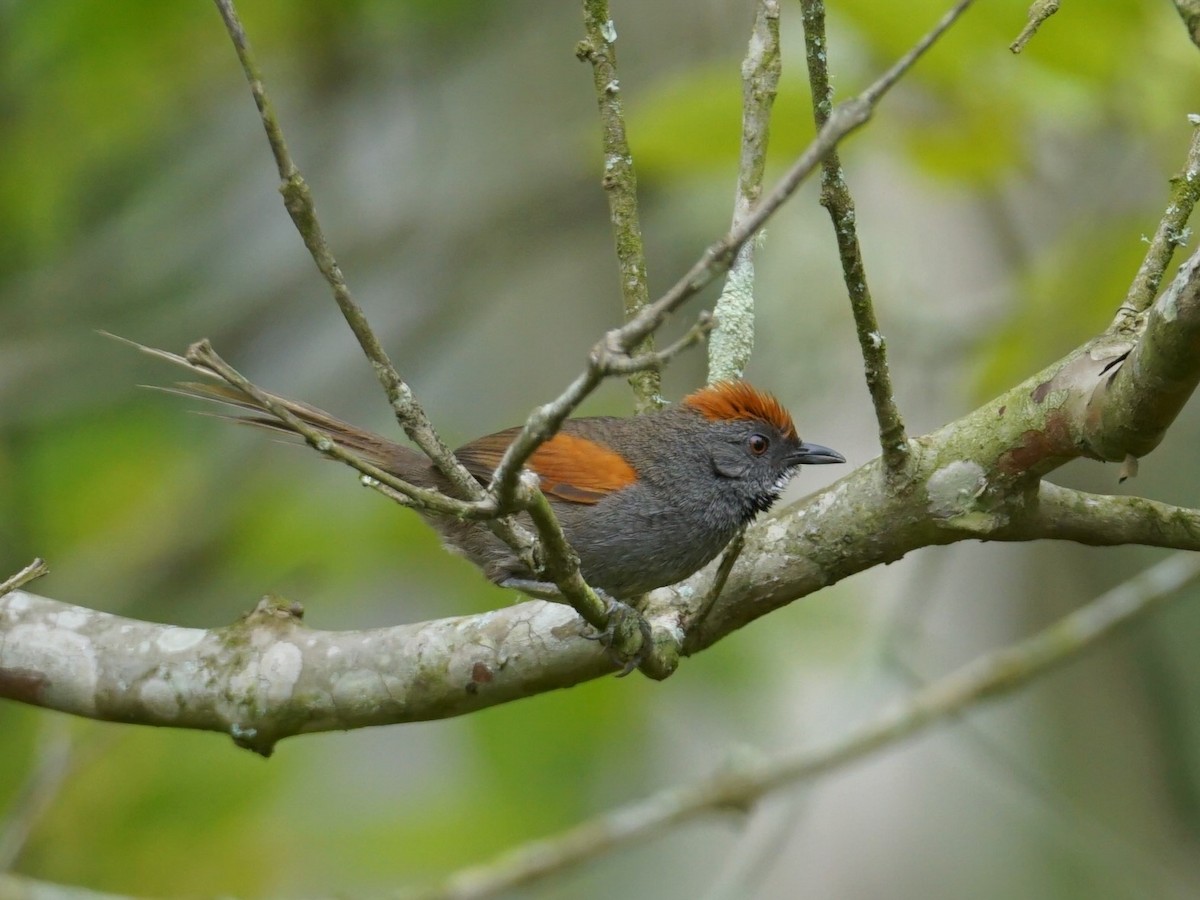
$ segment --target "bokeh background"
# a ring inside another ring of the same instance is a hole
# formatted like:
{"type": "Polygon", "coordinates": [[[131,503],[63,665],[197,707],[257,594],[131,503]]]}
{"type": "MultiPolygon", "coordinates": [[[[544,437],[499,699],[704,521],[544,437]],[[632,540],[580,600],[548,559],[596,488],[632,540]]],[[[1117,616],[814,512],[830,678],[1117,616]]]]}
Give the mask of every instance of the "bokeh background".
{"type": "MultiPolygon", "coordinates": [[[[282,208],[269,151],[229,42],[209,2],[49,0],[0,6],[0,572],[45,556],[54,571],[34,589],[59,600],[192,627],[225,624],[268,591],[302,602],[314,628],[365,628],[487,609],[513,601],[439,548],[427,528],[316,456],[189,412],[196,404],[136,387],[169,382],[177,373],[97,335],[97,328],[177,351],[202,336],[260,384],[389,433],[389,410],[282,208]]],[[[0,864],[33,877],[133,895],[350,896],[421,882],[743,756],[829,740],[911,686],[1044,624],[1162,556],[1151,550],[966,544],[918,553],[794,603],[686,663],[668,683],[609,679],[450,721],[288,739],[267,762],[217,736],[87,722],[0,703],[0,864]],[[26,803],[36,773],[65,758],[65,775],[43,803],[26,803]]],[[[620,316],[590,71],[572,55],[583,28],[576,4],[407,0],[245,0],[240,8],[296,155],[349,281],[399,367],[452,442],[516,423],[579,371],[590,343],[620,316]]],[[[941,426],[1105,327],[1131,279],[1185,153],[1200,83],[1200,56],[1168,3],[1067,4],[1018,58],[1006,49],[1025,21],[1025,0],[979,4],[912,73],[843,152],[899,400],[913,434],[941,426]]],[[[692,824],[532,889],[532,897],[829,898],[1186,897],[1200,895],[1200,604],[1188,599],[1020,694],[749,811],[692,824]]],[[[742,57],[753,13],[749,1],[614,3],[624,104],[639,174],[652,289],[664,290],[727,225],[735,176],[742,57]]],[[[760,336],[749,376],[784,399],[808,437],[843,450],[854,465],[874,457],[874,429],[828,224],[811,184],[773,222],[760,258],[760,336]]],[[[840,95],[861,89],[943,12],[944,0],[833,0],[830,54],[840,95]]],[[[1130,485],[1117,486],[1115,468],[1079,462],[1054,475],[1063,484],[1200,506],[1195,403],[1130,485]]],[[[797,5],[784,4],[785,70],[770,150],[777,173],[812,135],[797,5]]],[[[701,352],[670,369],[666,391],[676,398],[704,377],[701,352]]],[[[586,413],[628,412],[628,390],[614,382],[588,402],[586,413]]],[[[837,472],[806,470],[795,491],[814,490],[837,472]]],[[[667,329],[680,330],[712,291],[667,329]]]]}

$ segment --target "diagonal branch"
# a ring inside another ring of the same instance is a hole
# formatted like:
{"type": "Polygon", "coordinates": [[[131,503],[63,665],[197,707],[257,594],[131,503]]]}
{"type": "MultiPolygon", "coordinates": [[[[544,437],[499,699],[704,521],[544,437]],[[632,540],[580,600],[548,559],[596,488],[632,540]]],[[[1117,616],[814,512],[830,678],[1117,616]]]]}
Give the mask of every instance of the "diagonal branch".
{"type": "Polygon", "coordinates": [[[48,573],[48,568],[43,559],[35,558],[30,564],[0,583],[0,598],[11,592],[15,591],[34,580],[48,573]]]}
{"type": "Polygon", "coordinates": [[[1145,256],[1126,297],[1118,311],[1116,323],[1135,328],[1140,314],[1150,306],[1159,290],[1162,278],[1177,248],[1185,244],[1192,233],[1187,224],[1195,205],[1200,199],[1200,126],[1194,118],[1190,146],[1183,168],[1171,180],[1171,189],[1167,206],[1149,243],[1145,256]]]}
{"type": "Polygon", "coordinates": [[[659,327],[667,316],[729,268],[739,250],[791,196],[816,168],[827,154],[849,135],[867,123],[878,103],[970,6],[975,0],[960,0],[917,43],[859,95],[836,106],[813,140],[771,190],[760,201],[742,223],[706,249],[699,259],[676,283],[635,318],[607,336],[605,344],[626,349],[659,327]]]}
{"type": "MultiPolygon", "coordinates": [[[[371,364],[406,435],[432,460],[463,498],[483,504],[489,496],[439,436],[409,387],[400,377],[354,299],[323,234],[309,189],[292,159],[233,0],[214,0],[238,55],[264,125],[282,183],[280,187],[286,207],[322,275],[330,285],[336,303],[371,364]]],[[[519,477],[521,469],[535,448],[556,431],[561,419],[550,429],[539,429],[525,458],[505,477],[499,480],[502,490],[495,499],[500,509],[536,509],[535,522],[541,535],[552,548],[544,563],[562,594],[587,622],[602,630],[609,625],[609,608],[580,577],[577,559],[570,553],[558,524],[537,488],[519,477]]],[[[511,521],[490,519],[487,524],[537,571],[538,548],[525,530],[511,521]]],[[[613,645],[617,651],[631,658],[640,651],[641,635],[636,629],[625,638],[620,631],[613,645]]],[[[394,484],[386,485],[394,491],[401,490],[394,484]]]]}
{"type": "Polygon", "coordinates": [[[438,467],[465,499],[482,499],[483,490],[471,475],[454,457],[450,449],[438,434],[408,385],[399,375],[355,300],[323,233],[309,188],[290,155],[282,129],[264,85],[263,78],[232,0],[214,0],[237,53],[264,126],[281,181],[280,189],[286,208],[319,270],[330,286],[334,299],[372,367],[404,432],[438,467]]]}

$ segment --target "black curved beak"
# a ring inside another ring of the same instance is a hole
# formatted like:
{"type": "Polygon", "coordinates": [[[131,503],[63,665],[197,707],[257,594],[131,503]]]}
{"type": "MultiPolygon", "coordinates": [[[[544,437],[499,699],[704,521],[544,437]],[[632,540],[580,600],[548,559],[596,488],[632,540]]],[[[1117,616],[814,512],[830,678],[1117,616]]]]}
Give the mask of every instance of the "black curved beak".
{"type": "Polygon", "coordinates": [[[842,463],[846,462],[844,456],[830,448],[817,444],[802,442],[797,450],[789,456],[788,462],[795,464],[812,465],[842,463]]]}

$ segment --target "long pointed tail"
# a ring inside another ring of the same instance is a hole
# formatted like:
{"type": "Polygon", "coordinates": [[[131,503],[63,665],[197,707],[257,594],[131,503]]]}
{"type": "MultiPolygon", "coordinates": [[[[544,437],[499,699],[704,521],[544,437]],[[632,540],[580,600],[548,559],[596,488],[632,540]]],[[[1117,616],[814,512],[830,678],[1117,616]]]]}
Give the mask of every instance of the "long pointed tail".
{"type": "MultiPolygon", "coordinates": [[[[429,467],[423,456],[411,449],[341,420],[316,407],[272,394],[265,394],[276,404],[285,409],[298,419],[325,435],[339,445],[358,454],[383,469],[408,480],[429,467]]],[[[297,436],[297,432],[254,397],[230,385],[195,382],[180,382],[160,390],[231,406],[252,414],[223,416],[234,422],[297,436]]],[[[427,476],[417,479],[417,483],[428,484],[427,476]]]]}
{"type": "MultiPolygon", "coordinates": [[[[438,477],[428,460],[421,454],[405,446],[343,421],[316,407],[264,392],[271,401],[287,410],[294,416],[322,433],[341,446],[356,453],[381,468],[417,485],[428,487],[437,485],[438,477]]],[[[154,386],[160,390],[231,406],[251,414],[223,416],[232,421],[298,437],[296,432],[255,397],[228,384],[203,382],[181,382],[172,387],[154,386]]],[[[205,377],[214,377],[211,372],[174,353],[146,346],[119,336],[101,332],[106,336],[132,346],[147,354],[180,366],[205,377]]]]}

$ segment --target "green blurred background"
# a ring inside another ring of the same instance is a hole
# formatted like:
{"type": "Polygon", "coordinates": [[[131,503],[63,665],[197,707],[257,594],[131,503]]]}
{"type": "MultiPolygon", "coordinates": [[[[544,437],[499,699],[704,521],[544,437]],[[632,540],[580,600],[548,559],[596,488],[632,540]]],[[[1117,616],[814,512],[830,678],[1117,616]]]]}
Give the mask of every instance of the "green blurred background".
{"type": "MultiPolygon", "coordinates": [[[[194,627],[225,624],[268,591],[302,602],[313,628],[365,628],[487,609],[513,600],[442,551],[421,523],[310,454],[188,412],[195,404],[136,388],[176,374],[95,333],[98,328],[177,351],[201,336],[262,385],[388,432],[388,409],[282,208],[271,158],[231,47],[209,2],[48,0],[0,5],[0,572],[45,556],[54,572],[34,589],[59,600],[194,627]]],[[[67,775],[13,862],[17,873],[119,893],[296,897],[381,890],[426,880],[741,756],[830,739],[911,685],[1030,631],[1162,556],[1148,549],[973,545],[931,550],[835,586],[764,619],[684,665],[668,683],[610,679],[455,720],[287,740],[267,762],[217,736],[77,721],[8,703],[0,706],[0,834],[46,755],[69,751],[67,775]]],[[[452,442],[515,423],[579,371],[591,341],[620,315],[590,73],[572,54],[583,27],[574,3],[246,0],[240,7],[292,145],[349,281],[401,370],[452,442]]],[[[899,400],[914,434],[942,425],[1105,327],[1131,279],[1185,152],[1200,82],[1200,55],[1167,3],[1068,4],[1018,58],[1006,49],[1025,21],[1025,1],[978,4],[843,150],[899,400]]],[[[694,824],[550,882],[531,897],[1116,898],[1200,895],[1200,605],[1186,601],[1019,695],[752,811],[694,824]]],[[[616,3],[623,100],[640,175],[652,290],[663,290],[727,224],[735,175],[742,57],[752,15],[750,2],[616,3]]],[[[873,426],[827,220],[810,185],[773,222],[760,260],[760,339],[749,377],[780,394],[810,438],[842,449],[855,465],[873,457],[873,426]]],[[[941,15],[944,0],[831,2],[831,59],[842,96],[862,87],[941,15]]],[[[1079,462],[1055,475],[1061,483],[1200,506],[1196,453],[1200,417],[1192,407],[1127,488],[1111,467],[1079,462]]],[[[797,6],[784,4],[785,72],[770,152],[777,173],[811,135],[797,6]]],[[[670,370],[666,390],[675,398],[703,378],[701,353],[670,370]]],[[[628,389],[612,383],[584,411],[628,412],[628,389]]],[[[838,474],[815,468],[793,490],[810,491],[838,474]]]]}

